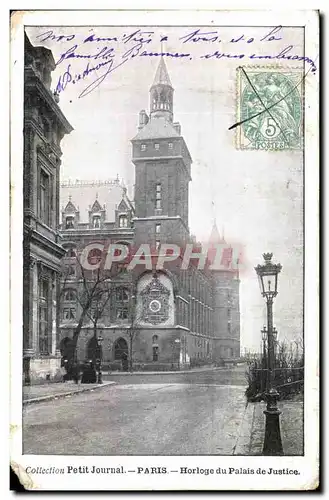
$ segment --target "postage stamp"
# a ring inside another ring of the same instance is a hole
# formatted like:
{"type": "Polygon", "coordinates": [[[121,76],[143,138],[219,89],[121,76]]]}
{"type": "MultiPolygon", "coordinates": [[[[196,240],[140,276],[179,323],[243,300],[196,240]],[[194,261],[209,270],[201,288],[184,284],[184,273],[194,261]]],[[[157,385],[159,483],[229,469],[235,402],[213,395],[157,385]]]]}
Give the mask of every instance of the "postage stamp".
{"type": "Polygon", "coordinates": [[[303,128],[303,76],[300,69],[275,68],[268,67],[241,67],[237,69],[237,122],[241,124],[237,128],[237,148],[242,149],[283,150],[293,150],[302,148],[303,128]]]}

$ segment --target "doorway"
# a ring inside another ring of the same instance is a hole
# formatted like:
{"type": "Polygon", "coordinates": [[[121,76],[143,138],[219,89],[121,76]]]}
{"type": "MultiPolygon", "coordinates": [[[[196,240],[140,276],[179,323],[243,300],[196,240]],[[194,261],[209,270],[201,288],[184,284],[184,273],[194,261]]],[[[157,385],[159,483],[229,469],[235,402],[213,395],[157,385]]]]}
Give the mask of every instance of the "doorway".
{"type": "Polygon", "coordinates": [[[125,339],[124,338],[120,338],[115,341],[114,346],[114,359],[117,360],[121,360],[128,357],[128,345],[125,339]]]}

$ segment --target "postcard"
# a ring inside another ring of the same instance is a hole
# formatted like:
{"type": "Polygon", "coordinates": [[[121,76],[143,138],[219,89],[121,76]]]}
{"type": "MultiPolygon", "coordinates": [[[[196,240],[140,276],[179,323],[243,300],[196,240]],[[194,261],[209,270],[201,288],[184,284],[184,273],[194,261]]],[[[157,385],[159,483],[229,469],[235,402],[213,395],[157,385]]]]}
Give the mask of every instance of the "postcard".
{"type": "Polygon", "coordinates": [[[20,11],[11,16],[11,467],[26,490],[56,491],[313,490],[319,486],[319,379],[318,279],[319,99],[319,13],[315,11],[168,10],[20,11]]]}

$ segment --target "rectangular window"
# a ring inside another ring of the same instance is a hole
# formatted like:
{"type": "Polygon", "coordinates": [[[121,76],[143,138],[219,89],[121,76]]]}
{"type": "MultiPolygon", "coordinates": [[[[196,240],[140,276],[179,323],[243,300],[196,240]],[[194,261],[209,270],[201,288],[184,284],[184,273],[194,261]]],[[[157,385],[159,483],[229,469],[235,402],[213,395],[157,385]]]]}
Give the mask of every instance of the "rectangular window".
{"type": "Polygon", "coordinates": [[[126,215],[121,215],[119,218],[119,226],[120,228],[124,228],[128,227],[128,219],[126,215]]]}
{"type": "MultiPolygon", "coordinates": [[[[66,264],[63,269],[64,277],[64,278],[69,280],[75,278],[76,274],[76,268],[74,265],[66,264]]],[[[91,264],[93,263],[90,258],[90,262],[91,264]]]]}
{"type": "Polygon", "coordinates": [[[48,324],[49,302],[49,280],[42,278],[39,281],[39,352],[42,354],[49,354],[49,347],[48,324]]]}
{"type": "Polygon", "coordinates": [[[41,168],[40,173],[39,199],[39,217],[46,225],[50,225],[50,190],[49,177],[45,171],[41,168]]]}
{"type": "Polygon", "coordinates": [[[94,216],[93,219],[93,228],[99,229],[101,226],[101,220],[100,216],[94,216]]]}
{"type": "Polygon", "coordinates": [[[156,199],[155,206],[156,204],[156,209],[161,209],[162,203],[162,188],[161,184],[156,184],[156,199]]]}
{"type": "Polygon", "coordinates": [[[168,147],[171,151],[173,148],[173,143],[169,143],[168,146],[168,147]]]}
{"type": "Polygon", "coordinates": [[[161,231],[161,224],[156,224],[155,229],[156,234],[159,234],[161,231]]]}
{"type": "Polygon", "coordinates": [[[73,229],[74,227],[74,217],[72,216],[67,216],[66,219],[65,229],[73,229]]]}
{"type": "Polygon", "coordinates": [[[146,144],[142,144],[141,147],[141,151],[145,151],[146,149],[146,144]]]}
{"type": "Polygon", "coordinates": [[[116,301],[119,302],[128,302],[129,300],[129,294],[127,290],[127,289],[120,287],[116,289],[116,301]]]}
{"type": "Polygon", "coordinates": [[[76,317],[76,309],[73,307],[63,308],[63,318],[64,320],[68,320],[75,319],[76,317]]]}
{"type": "Polygon", "coordinates": [[[121,308],[117,308],[117,319],[123,320],[128,319],[128,308],[124,308],[120,307],[121,308]]]}
{"type": "Polygon", "coordinates": [[[159,347],[157,346],[153,346],[153,361],[156,361],[154,362],[158,361],[158,357],[159,347]]]}
{"type": "Polygon", "coordinates": [[[155,143],[154,146],[156,150],[159,150],[159,144],[157,143],[155,143]]]}

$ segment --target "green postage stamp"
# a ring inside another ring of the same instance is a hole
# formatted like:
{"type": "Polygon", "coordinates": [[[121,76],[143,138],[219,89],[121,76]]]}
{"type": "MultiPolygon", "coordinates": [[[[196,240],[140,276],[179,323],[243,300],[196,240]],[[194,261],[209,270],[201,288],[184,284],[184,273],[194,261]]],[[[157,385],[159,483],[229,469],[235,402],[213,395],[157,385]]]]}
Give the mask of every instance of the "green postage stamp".
{"type": "Polygon", "coordinates": [[[237,122],[241,125],[237,126],[237,148],[242,149],[281,150],[301,149],[303,140],[303,76],[300,69],[268,67],[240,67],[237,71],[237,122]]]}

